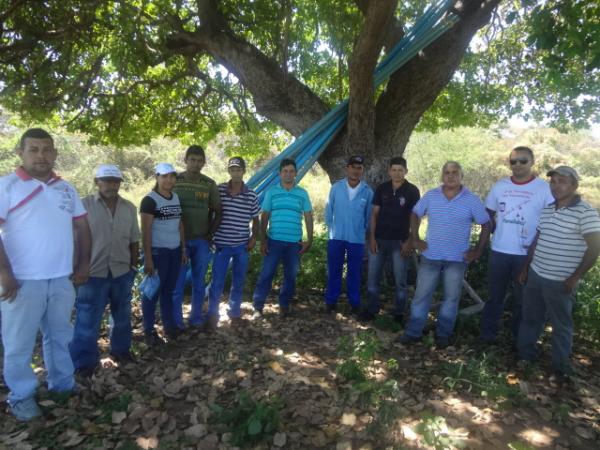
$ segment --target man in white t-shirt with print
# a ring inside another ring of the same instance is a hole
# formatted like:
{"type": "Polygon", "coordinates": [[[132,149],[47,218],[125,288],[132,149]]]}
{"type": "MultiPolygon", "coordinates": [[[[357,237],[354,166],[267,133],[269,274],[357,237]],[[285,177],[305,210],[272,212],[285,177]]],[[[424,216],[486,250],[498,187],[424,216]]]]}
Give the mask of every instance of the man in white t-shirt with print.
{"type": "Polygon", "coordinates": [[[43,334],[43,352],[49,392],[71,392],[74,387],[74,370],[68,347],[73,335],[71,317],[75,296],[74,284],[84,284],[87,280],[89,272],[91,238],[85,210],[77,192],[72,185],[58,177],[52,170],[57,156],[52,137],[44,129],[34,128],[26,131],[21,138],[17,152],[23,164],[14,172],[0,178],[0,306],[2,317],[2,341],[4,349],[3,376],[9,389],[8,402],[12,414],[20,421],[27,421],[39,416],[41,412],[34,398],[38,382],[31,365],[38,328],[43,334]]]}
{"type": "MultiPolygon", "coordinates": [[[[507,288],[511,282],[516,280],[525,262],[528,249],[536,234],[536,229],[542,209],[554,201],[547,182],[535,176],[532,170],[534,159],[533,151],[529,147],[519,146],[511,151],[509,159],[512,176],[501,179],[492,188],[486,199],[485,205],[495,225],[488,264],[488,278],[489,296],[482,313],[480,327],[480,338],[483,343],[492,344],[496,341],[504,306],[504,300],[507,288]]],[[[522,295],[522,286],[518,283],[514,283],[513,292],[512,317],[510,328],[516,343],[521,317],[522,295]]]]}

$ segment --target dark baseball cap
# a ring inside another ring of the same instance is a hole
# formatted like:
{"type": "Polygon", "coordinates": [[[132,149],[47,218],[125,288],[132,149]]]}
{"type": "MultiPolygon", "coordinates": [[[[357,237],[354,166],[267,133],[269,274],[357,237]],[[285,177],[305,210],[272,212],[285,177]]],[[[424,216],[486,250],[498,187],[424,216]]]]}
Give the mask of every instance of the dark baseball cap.
{"type": "Polygon", "coordinates": [[[228,168],[233,167],[239,167],[245,170],[246,164],[242,157],[237,156],[229,159],[228,164],[228,168]]]}
{"type": "Polygon", "coordinates": [[[358,155],[352,155],[348,160],[347,165],[351,165],[355,164],[360,165],[364,165],[364,159],[362,156],[358,155]]]}

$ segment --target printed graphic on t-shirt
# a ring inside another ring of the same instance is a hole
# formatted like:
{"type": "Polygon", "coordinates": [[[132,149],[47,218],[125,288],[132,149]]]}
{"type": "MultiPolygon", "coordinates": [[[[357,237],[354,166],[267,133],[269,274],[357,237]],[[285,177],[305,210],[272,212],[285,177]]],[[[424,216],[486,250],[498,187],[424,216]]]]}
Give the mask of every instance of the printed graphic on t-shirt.
{"type": "Polygon", "coordinates": [[[177,219],[181,218],[181,209],[180,205],[166,205],[156,209],[155,214],[155,219],[160,220],[166,220],[177,219]]]}

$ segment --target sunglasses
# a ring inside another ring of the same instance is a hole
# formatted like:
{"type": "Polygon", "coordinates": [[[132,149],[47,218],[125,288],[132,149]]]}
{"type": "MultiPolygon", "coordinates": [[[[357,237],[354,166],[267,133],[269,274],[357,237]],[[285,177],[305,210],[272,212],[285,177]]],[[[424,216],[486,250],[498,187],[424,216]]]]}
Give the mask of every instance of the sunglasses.
{"type": "Polygon", "coordinates": [[[531,161],[526,158],[522,158],[524,159],[510,159],[510,165],[515,165],[518,163],[520,163],[522,165],[524,165],[530,162],[531,161]]]}

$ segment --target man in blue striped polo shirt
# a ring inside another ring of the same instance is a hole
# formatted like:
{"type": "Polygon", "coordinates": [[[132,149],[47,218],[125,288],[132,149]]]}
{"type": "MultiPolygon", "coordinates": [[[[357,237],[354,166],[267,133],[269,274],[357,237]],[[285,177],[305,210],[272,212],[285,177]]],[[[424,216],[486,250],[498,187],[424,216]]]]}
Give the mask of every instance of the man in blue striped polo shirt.
{"type": "Polygon", "coordinates": [[[453,332],[462,289],[462,282],[467,265],[480,257],[489,239],[490,231],[489,217],[481,200],[462,185],[463,172],[459,162],[447,161],[442,168],[442,186],[428,191],[416,204],[411,215],[411,245],[421,252],[420,266],[418,271],[416,290],[411,306],[411,316],[404,334],[399,341],[404,344],[412,344],[420,341],[433,297],[441,275],[443,283],[443,299],[438,314],[436,332],[436,346],[441,349],[450,345],[450,338],[453,332]],[[470,248],[470,236],[473,221],[481,226],[478,244],[475,248],[470,248]],[[425,242],[419,238],[420,221],[424,216],[428,216],[428,226],[425,242]]]}
{"type": "Polygon", "coordinates": [[[239,325],[241,321],[241,313],[240,309],[244,284],[249,262],[249,253],[254,248],[259,228],[259,215],[260,209],[257,194],[246,186],[243,181],[246,164],[242,157],[232,157],[228,163],[228,171],[231,177],[229,182],[218,185],[222,208],[221,220],[213,239],[216,249],[212,269],[212,279],[208,297],[209,301],[208,322],[213,329],[217,325],[219,316],[219,301],[224,289],[225,279],[230,261],[232,268],[232,282],[229,300],[229,315],[232,325],[239,325]],[[250,234],[249,223],[252,222],[252,231],[250,234]]]}
{"type": "Polygon", "coordinates": [[[257,282],[253,296],[255,312],[255,316],[261,316],[266,298],[270,291],[274,275],[280,261],[283,265],[284,277],[279,296],[280,314],[283,318],[289,315],[289,305],[295,291],[295,284],[299,263],[299,257],[310,249],[313,238],[313,226],[312,207],[307,191],[295,184],[296,170],[295,160],[289,159],[283,159],[280,164],[280,183],[267,191],[262,203],[261,226],[261,253],[264,257],[262,269],[257,282]],[[303,217],[306,225],[307,240],[302,242],[302,221],[303,217]]]}
{"type": "Polygon", "coordinates": [[[524,289],[522,316],[518,337],[519,358],[526,361],[534,361],[538,355],[536,344],[548,317],[552,326],[552,366],[559,383],[566,381],[572,372],[569,359],[571,352],[573,332],[572,310],[575,299],[575,291],[580,280],[595,263],[600,253],[600,218],[597,211],[577,195],[579,176],[573,168],[566,166],[561,166],[546,173],[550,178],[550,189],[556,201],[543,209],[535,239],[529,248],[527,261],[519,277],[519,281],[526,284],[524,289]]]}

